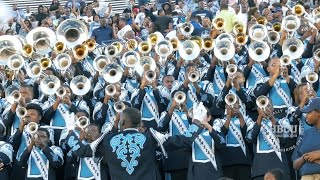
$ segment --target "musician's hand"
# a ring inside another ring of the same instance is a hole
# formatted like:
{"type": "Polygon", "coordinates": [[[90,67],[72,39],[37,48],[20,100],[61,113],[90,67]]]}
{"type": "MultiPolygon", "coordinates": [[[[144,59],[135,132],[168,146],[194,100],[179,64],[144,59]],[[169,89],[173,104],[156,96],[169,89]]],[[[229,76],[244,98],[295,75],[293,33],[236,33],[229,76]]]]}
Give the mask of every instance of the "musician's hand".
{"type": "Polygon", "coordinates": [[[145,88],[149,83],[144,74],[142,80],[141,78],[141,83],[140,88],[141,90],[145,88]]]}
{"type": "Polygon", "coordinates": [[[184,63],[184,59],[181,57],[180,57],[178,62],[177,63],[177,67],[181,67],[183,64],[184,63]]]}
{"type": "Polygon", "coordinates": [[[307,153],[303,155],[303,157],[306,161],[311,162],[313,162],[317,160],[320,160],[320,152],[318,151],[313,151],[308,153],[307,153]]]}
{"type": "Polygon", "coordinates": [[[111,100],[111,97],[106,94],[105,95],[104,100],[104,104],[107,104],[110,98],[111,100]]]}
{"type": "Polygon", "coordinates": [[[203,128],[207,129],[210,133],[212,132],[213,128],[209,123],[210,119],[209,120],[207,119],[202,121],[201,122],[201,126],[202,124],[203,128]]]}
{"type": "Polygon", "coordinates": [[[70,108],[72,104],[70,97],[66,96],[64,96],[63,99],[63,103],[67,104],[70,108]]]}
{"type": "Polygon", "coordinates": [[[19,128],[19,132],[21,132],[22,133],[24,129],[25,125],[27,125],[27,123],[25,119],[23,117],[20,121],[19,128]]]}
{"type": "Polygon", "coordinates": [[[1,161],[0,166],[0,171],[3,170],[4,165],[1,161]]]}
{"type": "Polygon", "coordinates": [[[25,107],[26,107],[25,98],[23,97],[21,97],[18,103],[20,106],[25,107]]]}
{"type": "Polygon", "coordinates": [[[189,81],[188,77],[186,77],[183,84],[184,87],[187,88],[189,83],[190,83],[190,79],[189,81]]]}
{"type": "Polygon", "coordinates": [[[263,118],[267,118],[267,117],[266,113],[262,110],[263,109],[257,108],[258,112],[258,116],[262,117],[263,118]]]}
{"type": "Polygon", "coordinates": [[[83,129],[81,129],[80,131],[79,138],[80,142],[81,141],[85,139],[85,133],[83,129]]]}

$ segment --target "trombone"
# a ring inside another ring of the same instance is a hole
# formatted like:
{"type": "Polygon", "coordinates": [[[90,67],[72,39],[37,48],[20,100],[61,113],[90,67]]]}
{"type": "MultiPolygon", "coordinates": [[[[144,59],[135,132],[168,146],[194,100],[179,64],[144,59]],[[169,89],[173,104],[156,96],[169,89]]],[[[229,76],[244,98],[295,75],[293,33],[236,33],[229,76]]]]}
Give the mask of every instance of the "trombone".
{"type": "Polygon", "coordinates": [[[248,52],[250,57],[253,58],[251,59],[257,62],[261,62],[264,61],[269,57],[270,53],[270,46],[269,48],[268,44],[263,41],[255,41],[251,43],[250,43],[248,52]]]}
{"type": "Polygon", "coordinates": [[[27,44],[23,46],[22,51],[22,55],[25,57],[31,57],[34,52],[34,50],[32,46],[33,45],[27,44]]]}
{"type": "Polygon", "coordinates": [[[268,106],[269,102],[269,100],[266,96],[262,95],[260,96],[256,99],[256,103],[258,107],[264,111],[266,111],[266,107],[268,106]]]}
{"type": "Polygon", "coordinates": [[[173,51],[177,51],[179,49],[180,43],[180,42],[178,38],[175,37],[170,39],[169,40],[172,45],[173,49],[173,51]]]}
{"type": "Polygon", "coordinates": [[[65,44],[63,42],[59,41],[55,43],[54,50],[56,52],[59,54],[65,52],[66,48],[65,44]]]}
{"type": "Polygon", "coordinates": [[[138,51],[143,54],[147,54],[151,51],[152,47],[151,43],[149,42],[151,41],[143,41],[139,43],[138,47],[138,51]]]}
{"type": "Polygon", "coordinates": [[[41,80],[40,84],[40,88],[43,93],[47,95],[54,95],[57,91],[60,86],[60,81],[56,76],[52,75],[48,75],[46,76],[41,80]]]}
{"type": "Polygon", "coordinates": [[[28,122],[27,128],[27,132],[32,135],[33,135],[37,132],[39,127],[37,126],[39,125],[34,122],[30,122],[29,124],[28,122]]]}
{"type": "Polygon", "coordinates": [[[159,32],[155,32],[153,33],[148,36],[148,40],[146,41],[148,41],[152,44],[150,45],[155,45],[160,42],[160,41],[164,39],[163,35],[159,32]]]}
{"type": "Polygon", "coordinates": [[[121,66],[116,63],[111,63],[107,65],[104,71],[103,77],[105,81],[112,84],[120,81],[122,77],[123,73],[123,68],[122,70],[121,66]]]}
{"type": "Polygon", "coordinates": [[[73,52],[74,58],[78,60],[81,60],[85,58],[88,54],[88,50],[87,46],[82,44],[77,44],[79,45],[74,46],[72,50],[73,52]]]}
{"type": "Polygon", "coordinates": [[[263,25],[265,26],[267,23],[268,22],[266,17],[265,16],[261,16],[256,19],[256,20],[258,24],[263,25]]]}
{"type": "Polygon", "coordinates": [[[100,55],[96,57],[95,58],[93,62],[93,67],[96,71],[101,72],[103,72],[108,64],[111,62],[109,58],[107,56],[103,55],[100,55]]]}
{"type": "Polygon", "coordinates": [[[193,41],[198,44],[198,45],[200,48],[200,50],[203,49],[203,45],[204,43],[203,39],[199,36],[192,36],[189,40],[193,41]]]}
{"type": "Polygon", "coordinates": [[[236,36],[236,44],[241,45],[245,45],[247,43],[248,37],[247,38],[246,34],[242,33],[238,33],[236,36]]]}
{"type": "Polygon", "coordinates": [[[318,80],[318,74],[314,72],[309,72],[306,77],[307,83],[308,81],[307,85],[309,90],[312,90],[312,84],[316,83],[318,80]]]}
{"type": "Polygon", "coordinates": [[[228,93],[225,98],[226,99],[224,99],[226,104],[232,108],[233,108],[233,107],[237,101],[237,96],[233,93],[228,93]]]}
{"type": "Polygon", "coordinates": [[[233,31],[234,34],[243,33],[245,34],[246,32],[246,28],[242,22],[236,22],[235,24],[234,22],[233,31]]]}
{"type": "Polygon", "coordinates": [[[131,39],[127,40],[127,41],[125,45],[127,49],[127,50],[131,51],[135,51],[138,47],[138,42],[134,39],[131,39]]]}
{"type": "Polygon", "coordinates": [[[301,16],[305,13],[305,9],[302,5],[298,4],[294,6],[292,10],[292,13],[296,16],[301,16]]]}
{"type": "Polygon", "coordinates": [[[214,47],[214,42],[212,38],[211,37],[207,37],[203,39],[203,49],[207,51],[209,51],[213,49],[214,47]]]}
{"type": "Polygon", "coordinates": [[[280,32],[281,32],[282,29],[281,25],[282,27],[281,23],[277,22],[272,25],[273,31],[280,32]]]}
{"type": "Polygon", "coordinates": [[[83,75],[79,75],[73,78],[72,79],[70,83],[70,88],[74,94],[78,96],[82,96],[88,93],[91,87],[91,82],[88,78],[83,75]]]}
{"type": "Polygon", "coordinates": [[[42,70],[46,70],[47,68],[51,67],[52,63],[52,61],[48,58],[41,58],[43,59],[39,59],[39,62],[41,66],[42,70]]]}
{"type": "Polygon", "coordinates": [[[110,45],[116,46],[115,47],[117,48],[117,52],[121,53],[123,51],[123,47],[122,43],[121,43],[118,41],[114,42],[110,45]]]}
{"type": "Polygon", "coordinates": [[[93,39],[89,39],[85,41],[84,42],[83,44],[87,46],[88,50],[88,51],[92,52],[96,47],[96,41],[93,39]]]}
{"type": "Polygon", "coordinates": [[[223,30],[225,28],[226,24],[224,19],[222,18],[215,18],[213,21],[213,25],[215,29],[219,30],[223,30]]]}
{"type": "Polygon", "coordinates": [[[27,109],[25,107],[19,106],[18,107],[16,110],[16,113],[17,117],[21,119],[25,117],[27,114],[27,109]]]}

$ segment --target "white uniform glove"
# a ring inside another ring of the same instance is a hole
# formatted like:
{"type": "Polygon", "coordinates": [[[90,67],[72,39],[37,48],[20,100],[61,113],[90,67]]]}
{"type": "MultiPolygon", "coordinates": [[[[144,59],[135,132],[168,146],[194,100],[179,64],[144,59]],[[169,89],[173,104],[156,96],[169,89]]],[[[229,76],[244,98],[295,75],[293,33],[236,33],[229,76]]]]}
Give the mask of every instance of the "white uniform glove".
{"type": "Polygon", "coordinates": [[[202,102],[200,102],[199,105],[195,104],[194,103],[193,110],[193,119],[199,120],[200,122],[204,120],[205,119],[207,115],[207,111],[202,102]]]}

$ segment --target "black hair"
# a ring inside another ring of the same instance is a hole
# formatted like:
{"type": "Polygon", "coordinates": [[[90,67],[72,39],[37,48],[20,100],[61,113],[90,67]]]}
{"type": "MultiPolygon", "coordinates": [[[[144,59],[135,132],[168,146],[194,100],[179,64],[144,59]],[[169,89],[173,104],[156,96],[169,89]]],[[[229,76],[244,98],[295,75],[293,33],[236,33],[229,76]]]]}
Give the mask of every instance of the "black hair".
{"type": "Polygon", "coordinates": [[[276,168],[278,169],[274,169],[267,171],[270,173],[273,175],[274,175],[275,179],[278,180],[290,180],[290,178],[282,169],[276,168]]]}
{"type": "Polygon", "coordinates": [[[32,109],[36,110],[39,114],[41,116],[43,116],[43,111],[40,105],[34,103],[31,103],[27,104],[26,110],[27,108],[27,110],[32,109]]]}
{"type": "Polygon", "coordinates": [[[31,93],[34,94],[34,88],[33,87],[29,85],[24,83],[25,84],[21,84],[20,87],[21,88],[28,88],[31,93]]]}
{"type": "Polygon", "coordinates": [[[175,77],[172,75],[168,74],[164,76],[163,76],[162,81],[163,83],[163,80],[167,77],[175,77]]]}
{"type": "Polygon", "coordinates": [[[126,107],[122,113],[127,119],[127,120],[131,122],[132,127],[139,127],[139,126],[141,123],[141,112],[137,109],[132,107],[128,107],[127,109],[126,107]]]}
{"type": "Polygon", "coordinates": [[[158,15],[159,16],[161,12],[165,11],[163,9],[159,9],[157,13],[158,15]]]}
{"type": "Polygon", "coordinates": [[[50,134],[48,130],[48,129],[41,127],[37,130],[40,131],[44,131],[46,134],[49,140],[50,140],[50,134]]]}
{"type": "Polygon", "coordinates": [[[95,122],[91,123],[87,126],[96,126],[97,127],[99,132],[101,132],[101,125],[95,122]]]}
{"type": "Polygon", "coordinates": [[[187,72],[191,67],[197,67],[197,64],[196,64],[192,62],[187,64],[185,69],[186,69],[187,72]]]}
{"type": "Polygon", "coordinates": [[[86,111],[82,109],[78,109],[76,113],[80,112],[85,114],[85,117],[90,118],[89,113],[86,111]]]}
{"type": "Polygon", "coordinates": [[[220,8],[220,10],[227,10],[228,8],[228,4],[226,3],[221,3],[220,8]]]}

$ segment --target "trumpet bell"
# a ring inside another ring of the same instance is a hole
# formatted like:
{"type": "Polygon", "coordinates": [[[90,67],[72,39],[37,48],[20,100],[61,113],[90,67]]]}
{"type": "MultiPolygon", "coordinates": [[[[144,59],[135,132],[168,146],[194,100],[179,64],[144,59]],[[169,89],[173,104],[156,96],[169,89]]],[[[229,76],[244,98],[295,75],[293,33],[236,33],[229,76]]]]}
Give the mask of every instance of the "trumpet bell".
{"type": "Polygon", "coordinates": [[[234,39],[232,35],[228,33],[224,33],[220,34],[216,39],[216,42],[222,41],[223,40],[227,40],[231,42],[232,44],[234,41],[234,39]]]}
{"type": "Polygon", "coordinates": [[[63,98],[66,94],[66,89],[62,86],[61,86],[57,89],[56,94],[57,96],[61,98],[63,98]]]}
{"type": "Polygon", "coordinates": [[[111,62],[109,58],[108,57],[103,55],[100,55],[96,57],[93,62],[93,67],[96,71],[101,72],[103,72],[108,64],[111,62]]]}
{"type": "Polygon", "coordinates": [[[201,50],[198,44],[193,41],[189,40],[187,40],[183,42],[182,42],[180,47],[179,45],[179,54],[184,60],[189,61],[196,59],[199,55],[201,50]]]}
{"type": "Polygon", "coordinates": [[[139,61],[135,67],[136,71],[139,75],[141,78],[143,74],[143,72],[145,72],[149,70],[155,71],[156,67],[156,63],[154,59],[152,57],[146,56],[142,56],[144,57],[141,57],[139,61]]]}
{"type": "Polygon", "coordinates": [[[10,56],[7,63],[9,69],[16,71],[17,71],[23,67],[24,63],[24,58],[20,55],[17,54],[10,56]]]}
{"type": "Polygon", "coordinates": [[[42,70],[46,70],[48,68],[52,66],[52,61],[48,58],[43,58],[39,60],[40,65],[41,63],[42,70]]]}
{"type": "Polygon", "coordinates": [[[294,32],[299,28],[301,23],[300,19],[296,16],[292,15],[287,15],[289,16],[284,17],[282,21],[282,26],[286,31],[290,32],[294,32]]]}
{"type": "Polygon", "coordinates": [[[22,55],[25,57],[31,57],[34,51],[32,46],[30,44],[26,44],[25,46],[24,44],[22,51],[22,55]]]}
{"type": "Polygon", "coordinates": [[[60,24],[57,28],[56,32],[58,41],[63,42],[64,42],[67,47],[72,48],[80,44],[88,39],[88,29],[84,23],[80,20],[76,19],[67,19],[60,23],[60,24]]]}
{"type": "Polygon", "coordinates": [[[231,60],[234,56],[235,52],[235,48],[233,44],[233,43],[226,39],[225,39],[216,43],[214,49],[214,54],[219,60],[223,61],[227,61],[231,60]]]}
{"type": "Polygon", "coordinates": [[[118,41],[114,42],[110,45],[116,46],[115,47],[117,48],[117,52],[121,53],[123,51],[123,47],[122,43],[121,43],[118,41]]]}
{"type": "Polygon", "coordinates": [[[34,122],[30,122],[29,124],[28,122],[27,129],[28,133],[31,134],[35,134],[38,130],[38,124],[37,124],[34,122]]]}
{"type": "Polygon", "coordinates": [[[61,71],[66,71],[70,66],[72,62],[72,61],[71,57],[67,54],[65,53],[61,53],[63,54],[58,54],[56,58],[55,59],[54,64],[57,69],[61,71]]]}
{"type": "Polygon", "coordinates": [[[169,40],[172,45],[173,49],[173,51],[177,51],[179,48],[180,42],[178,38],[172,38],[169,40]]]}
{"type": "Polygon", "coordinates": [[[74,47],[72,51],[73,51],[74,58],[78,60],[81,60],[85,58],[88,54],[88,50],[87,46],[80,44],[75,46],[74,47]]]}
{"type": "Polygon", "coordinates": [[[177,91],[174,95],[174,100],[179,104],[181,104],[185,102],[186,100],[186,94],[182,91],[177,91]]]}
{"type": "Polygon", "coordinates": [[[143,54],[147,54],[151,51],[152,47],[151,43],[148,41],[143,41],[139,43],[138,47],[138,51],[143,54]]]}
{"type": "Polygon", "coordinates": [[[315,60],[320,61],[320,48],[319,48],[316,50],[315,51],[313,56],[315,60]]]}
{"type": "Polygon", "coordinates": [[[266,17],[265,16],[261,16],[257,18],[257,23],[261,25],[266,25],[267,23],[268,22],[266,17]]]}
{"type": "Polygon", "coordinates": [[[298,4],[299,5],[295,5],[292,10],[292,13],[297,16],[302,16],[305,12],[305,8],[303,6],[298,4]]]}
{"type": "Polygon", "coordinates": [[[7,63],[7,59],[11,56],[15,54],[16,54],[17,51],[21,51],[22,49],[22,45],[20,41],[16,37],[8,35],[3,35],[5,36],[0,36],[0,65],[6,65],[7,63]]]}
{"type": "Polygon", "coordinates": [[[88,93],[91,87],[91,83],[89,79],[86,77],[82,75],[79,75],[73,78],[72,79],[70,83],[70,89],[72,90],[73,94],[77,95],[78,96],[82,96],[88,93]]]}
{"type": "Polygon", "coordinates": [[[237,71],[237,66],[234,64],[230,64],[226,67],[226,71],[229,76],[230,76],[234,75],[237,71]]]}
{"type": "Polygon", "coordinates": [[[167,40],[164,40],[160,41],[160,42],[156,44],[155,49],[156,53],[161,57],[166,57],[170,55],[173,51],[173,48],[171,43],[167,40]]]}
{"type": "Polygon", "coordinates": [[[127,50],[131,51],[135,51],[138,47],[138,42],[134,39],[130,39],[126,42],[126,46],[127,50]]]}
{"type": "Polygon", "coordinates": [[[106,86],[105,91],[106,95],[111,96],[109,97],[113,97],[116,93],[116,86],[112,84],[110,84],[106,86]]]}
{"type": "Polygon", "coordinates": [[[93,39],[89,39],[85,41],[84,44],[85,45],[87,46],[88,50],[88,51],[92,52],[96,47],[96,41],[93,39]]]}
{"type": "Polygon", "coordinates": [[[47,95],[54,95],[57,91],[57,90],[60,86],[60,81],[56,76],[52,75],[48,75],[46,76],[41,80],[40,84],[40,88],[43,93],[47,95]]]}
{"type": "Polygon", "coordinates": [[[256,104],[260,109],[264,109],[268,106],[269,102],[269,100],[266,96],[262,95],[263,96],[259,96],[256,100],[256,104]]]}
{"type": "Polygon", "coordinates": [[[291,64],[291,59],[289,55],[282,55],[280,58],[280,63],[282,66],[286,66],[291,64]]]}
{"type": "Polygon", "coordinates": [[[281,32],[282,29],[281,24],[282,23],[277,22],[272,25],[273,31],[280,32],[281,32]]]}
{"type": "Polygon", "coordinates": [[[189,81],[192,82],[196,82],[200,79],[200,75],[198,71],[191,71],[193,72],[189,72],[188,77],[189,81]]]}
{"type": "Polygon", "coordinates": [[[27,109],[24,107],[20,106],[16,109],[16,113],[17,117],[21,119],[22,118],[26,116],[27,114],[27,109]]]}
{"type": "Polygon", "coordinates": [[[306,77],[307,82],[312,84],[318,81],[318,74],[314,72],[310,72],[306,77]]]}
{"type": "Polygon", "coordinates": [[[126,67],[131,68],[135,67],[140,58],[140,55],[135,51],[129,51],[125,53],[122,58],[123,62],[123,63],[126,67]]]}
{"type": "Polygon", "coordinates": [[[40,63],[41,62],[35,61],[34,61],[30,63],[27,68],[27,72],[28,76],[32,78],[36,78],[40,76],[42,71],[42,67],[40,63]]]}
{"type": "Polygon", "coordinates": [[[179,28],[180,31],[182,35],[186,36],[190,36],[194,30],[194,26],[190,23],[188,22],[186,22],[182,24],[179,28]]]}
{"type": "Polygon", "coordinates": [[[86,116],[82,116],[78,118],[77,117],[76,124],[77,126],[82,129],[86,128],[90,123],[90,121],[86,116]]]}
{"type": "Polygon", "coordinates": [[[200,50],[203,49],[203,45],[204,43],[203,39],[199,36],[192,36],[189,40],[196,42],[200,48],[200,50]]]}
{"type": "Polygon", "coordinates": [[[152,44],[150,45],[155,45],[164,39],[164,36],[159,32],[155,32],[153,33],[148,36],[148,41],[152,44]]]}
{"type": "Polygon", "coordinates": [[[149,70],[145,73],[147,75],[145,75],[148,82],[152,82],[155,81],[156,77],[156,75],[155,71],[149,70]]]}
{"type": "Polygon", "coordinates": [[[27,43],[34,47],[34,48],[37,53],[37,54],[44,55],[48,54],[51,50],[51,47],[55,47],[54,46],[56,42],[56,33],[49,28],[45,27],[37,27],[29,32],[26,37],[26,39],[27,43]]]}
{"type": "Polygon", "coordinates": [[[250,38],[256,41],[262,41],[266,38],[267,34],[267,29],[265,25],[257,24],[252,26],[251,26],[249,30],[249,34],[250,38]]]}
{"type": "Polygon", "coordinates": [[[268,39],[268,42],[271,44],[277,44],[279,42],[280,38],[280,34],[278,32],[274,31],[270,31],[269,33],[268,31],[268,37],[267,35],[268,39]]]}
{"type": "Polygon", "coordinates": [[[105,53],[108,57],[113,58],[117,56],[119,52],[117,46],[111,45],[110,45],[105,49],[105,53]]]}
{"type": "Polygon", "coordinates": [[[114,105],[114,109],[117,113],[121,113],[125,108],[125,105],[123,101],[117,101],[114,105]]]}
{"type": "Polygon", "coordinates": [[[63,53],[66,49],[66,47],[64,43],[59,41],[57,42],[56,42],[54,47],[55,53],[56,51],[59,55],[59,53],[63,53]]]}
{"type": "Polygon", "coordinates": [[[304,48],[303,43],[300,39],[294,38],[289,38],[291,39],[286,39],[283,44],[282,47],[283,54],[288,55],[289,55],[291,59],[296,59],[301,57],[304,51],[304,48]]]}
{"type": "Polygon", "coordinates": [[[225,99],[225,103],[230,106],[233,106],[237,101],[237,96],[235,94],[231,93],[230,93],[226,95],[225,99]]]}
{"type": "Polygon", "coordinates": [[[11,85],[10,86],[6,88],[5,95],[7,101],[11,104],[15,103],[13,102],[17,102],[19,101],[21,97],[21,93],[19,92],[19,88],[17,86],[11,85]]]}
{"type": "Polygon", "coordinates": [[[241,22],[236,22],[233,28],[233,32],[234,34],[243,33],[245,34],[246,33],[246,29],[245,25],[241,22]]]}
{"type": "Polygon", "coordinates": [[[259,62],[265,61],[269,56],[270,54],[270,48],[267,43],[266,43],[262,41],[253,41],[249,46],[249,55],[254,61],[259,62]]]}
{"type": "Polygon", "coordinates": [[[222,18],[215,18],[213,21],[213,25],[215,29],[219,30],[223,30],[225,28],[226,24],[224,19],[222,18]]]}
{"type": "Polygon", "coordinates": [[[207,37],[203,39],[203,43],[204,41],[203,45],[203,49],[207,51],[209,51],[213,49],[214,47],[214,42],[212,38],[208,37],[207,37]]]}
{"type": "Polygon", "coordinates": [[[247,43],[248,37],[243,33],[238,33],[236,36],[236,44],[241,45],[245,45],[247,43]]]}
{"type": "Polygon", "coordinates": [[[123,73],[123,68],[122,70],[121,66],[116,63],[111,63],[109,64],[108,64],[104,72],[103,77],[105,81],[112,84],[120,81],[122,77],[123,73]]]}

